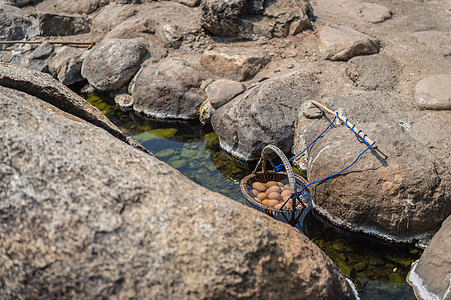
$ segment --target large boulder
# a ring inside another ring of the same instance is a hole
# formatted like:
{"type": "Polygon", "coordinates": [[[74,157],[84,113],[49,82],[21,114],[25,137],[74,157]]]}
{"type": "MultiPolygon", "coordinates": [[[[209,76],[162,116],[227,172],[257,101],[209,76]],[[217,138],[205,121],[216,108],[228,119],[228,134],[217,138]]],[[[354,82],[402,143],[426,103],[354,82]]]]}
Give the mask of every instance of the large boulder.
{"type": "Polygon", "coordinates": [[[94,12],[99,9],[99,8],[108,4],[110,0],[79,0],[75,1],[57,0],[55,4],[55,10],[71,14],[90,14],[94,12]]]}
{"type": "Polygon", "coordinates": [[[146,52],[146,47],[144,42],[139,39],[106,39],[100,43],[86,55],[81,68],[81,75],[88,80],[88,82],[98,90],[109,91],[118,89],[127,83],[139,69],[142,61],[146,52]]]}
{"type": "Polygon", "coordinates": [[[179,59],[165,59],[155,64],[146,64],[138,73],[135,79],[132,94],[134,100],[133,109],[152,117],[161,118],[186,119],[193,119],[197,118],[199,108],[205,97],[205,93],[201,88],[201,83],[208,77],[203,72],[196,69],[187,62],[179,59]]]}
{"type": "Polygon", "coordinates": [[[213,34],[220,36],[247,38],[252,38],[255,36],[264,36],[269,38],[276,37],[284,37],[290,34],[292,35],[312,26],[310,20],[313,20],[313,11],[308,0],[259,1],[259,0],[248,1],[240,0],[225,1],[215,0],[206,0],[201,2],[202,14],[201,23],[204,28],[213,34]]]}
{"type": "Polygon", "coordinates": [[[422,255],[419,260],[413,263],[411,272],[409,274],[407,281],[413,286],[417,298],[422,300],[431,299],[450,299],[451,295],[451,280],[450,276],[451,264],[451,254],[449,250],[451,247],[451,214],[443,223],[439,231],[435,234],[427,248],[422,255]]]}
{"type": "Polygon", "coordinates": [[[220,141],[221,148],[242,160],[254,160],[258,158],[263,148],[269,144],[275,145],[286,153],[290,153],[294,131],[294,124],[301,106],[303,102],[307,101],[316,95],[318,87],[313,74],[300,71],[261,82],[250,88],[244,93],[238,96],[217,110],[212,117],[212,126],[220,141]]]}
{"type": "Polygon", "coordinates": [[[164,163],[119,141],[102,129],[64,112],[28,94],[0,86],[0,251],[0,299],[32,298],[36,299],[65,298],[96,299],[100,298],[171,299],[216,299],[223,298],[246,299],[253,298],[268,299],[283,296],[288,299],[353,299],[354,295],[344,276],[326,255],[306,237],[293,228],[198,185],[164,163]]]}
{"type": "Polygon", "coordinates": [[[43,36],[63,36],[76,35],[90,32],[90,28],[88,19],[82,16],[76,15],[72,15],[56,13],[42,12],[37,13],[32,16],[36,17],[39,23],[40,35],[43,36]]]}
{"type": "Polygon", "coordinates": [[[42,1],[43,0],[0,0],[0,5],[3,4],[20,7],[24,7],[26,6],[35,4],[42,1]]]}
{"type": "MultiPolygon", "coordinates": [[[[323,104],[338,110],[369,137],[388,155],[388,160],[373,150],[364,154],[353,167],[345,171],[343,175],[331,178],[311,189],[317,210],[336,223],[352,229],[362,231],[398,241],[411,241],[436,230],[441,223],[451,212],[451,160],[444,155],[446,149],[433,152],[430,146],[412,135],[410,124],[422,118],[407,106],[399,105],[390,95],[379,92],[366,92],[344,97],[322,99],[323,104]]],[[[302,161],[306,164],[308,180],[314,182],[337,172],[349,165],[367,146],[358,142],[355,135],[346,126],[339,126],[331,129],[311,147],[302,161]]],[[[308,119],[303,116],[298,119],[294,147],[296,154],[305,148],[327,125],[330,120],[318,119],[308,119]]],[[[450,132],[451,122],[441,124],[450,132]]]]}
{"type": "MultiPolygon", "coordinates": [[[[32,18],[27,15],[20,9],[14,6],[6,5],[0,3],[0,41],[9,40],[22,40],[30,38],[35,36],[39,34],[39,27],[36,19],[32,18]]],[[[7,45],[0,45],[0,50],[3,50],[7,45]]]]}

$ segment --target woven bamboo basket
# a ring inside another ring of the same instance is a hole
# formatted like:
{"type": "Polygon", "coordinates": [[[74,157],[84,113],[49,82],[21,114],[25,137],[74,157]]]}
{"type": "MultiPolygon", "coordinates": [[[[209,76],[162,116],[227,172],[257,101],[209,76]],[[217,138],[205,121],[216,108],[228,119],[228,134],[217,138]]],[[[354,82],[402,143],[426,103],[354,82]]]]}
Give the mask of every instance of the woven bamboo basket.
{"type": "Polygon", "coordinates": [[[244,204],[264,212],[269,215],[277,219],[287,222],[293,226],[302,225],[303,220],[308,212],[312,207],[312,199],[307,188],[303,191],[302,195],[298,195],[298,191],[308,184],[306,180],[298,175],[294,174],[292,167],[284,153],[277,147],[273,145],[268,145],[263,149],[261,157],[255,169],[252,173],[241,180],[240,187],[245,199],[244,204]],[[256,182],[266,183],[269,181],[281,182],[290,186],[291,194],[290,199],[296,199],[296,201],[290,201],[288,200],[279,202],[284,204],[282,208],[277,208],[265,205],[251,193],[253,189],[252,185],[256,182]],[[271,160],[268,155],[271,151],[278,155],[282,162],[286,171],[282,172],[271,171],[266,168],[268,160],[275,170],[274,164],[271,160]]]}

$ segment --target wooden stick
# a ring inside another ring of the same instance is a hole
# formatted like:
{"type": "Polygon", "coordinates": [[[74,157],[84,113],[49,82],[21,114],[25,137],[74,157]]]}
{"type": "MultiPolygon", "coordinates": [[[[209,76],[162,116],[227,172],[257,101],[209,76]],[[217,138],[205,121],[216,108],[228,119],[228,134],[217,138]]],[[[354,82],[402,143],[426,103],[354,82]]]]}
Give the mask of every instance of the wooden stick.
{"type": "MultiPolygon", "coordinates": [[[[96,42],[89,42],[69,41],[47,41],[51,44],[71,45],[87,46],[91,46],[96,42]]],[[[40,44],[46,42],[44,41],[0,41],[0,45],[5,44],[40,44]]]]}
{"type": "MultiPolygon", "coordinates": [[[[311,103],[320,108],[326,112],[330,114],[337,115],[340,121],[345,122],[344,121],[348,119],[339,113],[336,114],[336,113],[325,106],[316,101],[312,100],[310,100],[311,103]]],[[[349,120],[346,122],[348,126],[356,135],[358,131],[358,137],[363,140],[364,136],[364,133],[356,128],[354,124],[352,124],[349,120]],[[357,129],[357,132],[353,131],[357,129]]],[[[373,145],[372,148],[374,149],[382,155],[385,160],[389,157],[379,149],[377,145],[373,145]]],[[[373,144],[374,141],[372,140],[367,136],[365,136],[365,140],[369,145],[373,144]]]]}

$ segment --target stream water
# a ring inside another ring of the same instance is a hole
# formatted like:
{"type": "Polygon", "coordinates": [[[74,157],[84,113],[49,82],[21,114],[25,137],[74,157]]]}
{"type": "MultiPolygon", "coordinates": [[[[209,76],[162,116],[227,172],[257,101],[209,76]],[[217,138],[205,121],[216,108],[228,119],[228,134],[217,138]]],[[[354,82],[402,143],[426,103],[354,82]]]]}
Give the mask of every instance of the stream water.
{"type": "MultiPolygon", "coordinates": [[[[180,171],[187,177],[211,190],[225,195],[243,204],[243,199],[238,182],[253,170],[253,166],[244,163],[233,158],[220,150],[218,139],[210,127],[205,127],[196,122],[178,121],[167,121],[163,122],[145,118],[130,111],[126,112],[120,110],[108,96],[96,95],[82,95],[92,104],[98,108],[127,135],[131,136],[156,155],[160,160],[164,161],[180,171]]],[[[412,288],[406,283],[405,279],[410,269],[411,263],[419,258],[422,251],[412,245],[394,244],[389,243],[357,233],[344,230],[332,225],[321,217],[314,213],[309,213],[304,223],[304,233],[330,257],[346,276],[353,280],[359,292],[361,299],[415,299],[412,288]]]]}

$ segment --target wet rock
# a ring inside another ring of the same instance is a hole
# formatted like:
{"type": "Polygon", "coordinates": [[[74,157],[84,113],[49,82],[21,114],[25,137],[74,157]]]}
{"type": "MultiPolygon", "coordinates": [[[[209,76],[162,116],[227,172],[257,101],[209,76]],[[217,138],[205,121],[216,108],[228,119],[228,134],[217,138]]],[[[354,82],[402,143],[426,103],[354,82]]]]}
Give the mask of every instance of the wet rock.
{"type": "Polygon", "coordinates": [[[131,109],[133,106],[133,99],[131,95],[125,94],[118,94],[120,95],[116,95],[114,98],[115,103],[120,107],[126,109],[131,109]]]}
{"type": "Polygon", "coordinates": [[[133,107],[135,111],[141,112],[149,116],[160,118],[168,118],[193,119],[198,117],[198,110],[201,104],[204,100],[204,91],[200,88],[201,82],[207,78],[205,74],[197,70],[191,66],[186,61],[173,59],[164,59],[155,64],[148,64],[143,67],[137,75],[132,93],[134,99],[134,103],[133,107]]]}
{"type": "Polygon", "coordinates": [[[81,73],[83,77],[87,79],[89,83],[97,89],[105,91],[109,91],[118,89],[128,82],[139,69],[146,50],[144,42],[139,39],[108,39],[102,41],[89,52],[83,62],[81,73]]]}
{"type": "Polygon", "coordinates": [[[290,34],[293,35],[311,26],[310,20],[313,19],[313,11],[309,2],[305,0],[260,1],[251,1],[249,2],[241,0],[226,1],[214,0],[201,1],[202,14],[201,23],[204,28],[215,35],[222,36],[246,38],[253,38],[253,35],[269,37],[284,37],[290,34]]]}
{"type": "Polygon", "coordinates": [[[84,49],[75,47],[65,46],[58,50],[58,51],[53,57],[48,60],[50,73],[54,75],[61,83],[68,86],[85,80],[81,74],[82,63],[88,52],[84,49]]]}
{"type": "Polygon", "coordinates": [[[213,106],[209,100],[205,100],[201,105],[199,109],[199,121],[203,124],[205,124],[210,123],[211,119],[211,118],[216,110],[213,106]]]}
{"type": "Polygon", "coordinates": [[[36,17],[39,23],[40,35],[45,36],[63,36],[76,35],[90,32],[90,28],[88,20],[82,16],[73,15],[69,15],[54,13],[46,13],[40,12],[33,15],[35,17],[36,17]]]}
{"type": "Polygon", "coordinates": [[[24,92],[46,101],[64,111],[74,115],[106,130],[119,139],[125,140],[123,133],[101,112],[75,93],[49,75],[39,72],[26,69],[10,64],[0,63],[0,85],[20,91],[24,92]]]}
{"type": "Polygon", "coordinates": [[[391,13],[390,9],[384,6],[374,3],[362,2],[355,0],[338,0],[333,2],[325,0],[316,0],[311,2],[314,9],[315,15],[322,19],[326,19],[331,17],[335,19],[350,18],[364,22],[379,23],[391,18],[391,13]]]}
{"type": "Polygon", "coordinates": [[[43,0],[1,0],[0,3],[0,5],[3,4],[19,7],[24,7],[26,6],[35,4],[42,1],[43,0]]]}
{"type": "Polygon", "coordinates": [[[265,53],[258,49],[240,48],[216,48],[216,49],[204,51],[201,57],[201,63],[207,68],[216,73],[227,77],[231,79],[241,81],[249,78],[253,76],[265,66],[269,61],[265,53]]]}
{"type": "Polygon", "coordinates": [[[90,299],[106,298],[197,299],[230,298],[241,299],[254,298],[267,299],[279,295],[290,295],[307,299],[354,299],[351,289],[343,275],[327,256],[305,236],[295,229],[194,183],[166,164],[119,141],[103,130],[69,115],[38,99],[17,91],[0,87],[0,175],[0,214],[2,222],[0,241],[0,272],[2,276],[0,299],[13,299],[19,295],[24,298],[47,299],[52,297],[90,299]],[[268,277],[284,284],[267,284],[268,277]],[[299,286],[309,287],[300,291],[299,286]]]}
{"type": "Polygon", "coordinates": [[[107,32],[111,30],[118,25],[128,19],[136,15],[138,11],[135,7],[127,5],[119,5],[111,3],[106,6],[101,8],[99,12],[92,20],[92,28],[97,32],[107,32]]]}
{"type": "Polygon", "coordinates": [[[215,110],[227,103],[235,97],[245,91],[245,87],[242,83],[235,81],[224,79],[220,79],[213,82],[206,87],[205,91],[208,99],[215,110]]]}
{"type": "Polygon", "coordinates": [[[439,231],[434,236],[430,243],[418,261],[414,262],[412,265],[412,269],[407,279],[410,285],[414,288],[418,299],[448,299],[450,295],[450,283],[449,272],[451,269],[451,257],[449,253],[449,250],[451,246],[451,215],[443,223],[439,231]]]}
{"type": "Polygon", "coordinates": [[[90,14],[94,12],[99,9],[99,8],[108,4],[110,0],[80,0],[74,1],[58,0],[55,5],[55,10],[71,14],[90,14]]]}
{"type": "Polygon", "coordinates": [[[318,36],[320,50],[327,60],[341,60],[346,61],[355,56],[374,54],[379,52],[379,41],[355,30],[344,26],[335,26],[327,26],[319,29],[318,36]]]}
{"type": "Polygon", "coordinates": [[[313,74],[300,72],[295,72],[290,74],[270,79],[259,83],[220,108],[215,113],[212,118],[212,126],[220,141],[221,148],[242,160],[254,160],[260,157],[262,149],[269,144],[275,145],[286,153],[290,153],[294,130],[294,124],[302,103],[314,97],[317,92],[317,85],[313,74]]]}
{"type": "MultiPolygon", "coordinates": [[[[317,210],[335,223],[356,230],[398,241],[407,241],[420,238],[436,229],[451,211],[451,202],[444,200],[450,198],[451,176],[451,165],[443,153],[431,151],[429,146],[414,137],[408,124],[418,119],[414,110],[399,104],[389,94],[378,92],[364,92],[341,98],[327,98],[320,101],[328,107],[338,110],[377,144],[389,156],[386,161],[376,151],[370,151],[361,156],[357,163],[342,175],[327,180],[311,190],[317,210]]],[[[343,125],[331,129],[312,146],[303,162],[307,165],[307,176],[310,183],[338,172],[350,164],[367,146],[358,142],[355,134],[343,125]]],[[[294,153],[300,153],[331,121],[311,120],[301,116],[298,121],[294,141],[294,153]]]]}
{"type": "Polygon", "coordinates": [[[427,77],[418,82],[415,88],[415,98],[417,105],[420,109],[427,110],[451,110],[451,74],[441,74],[427,77]]]}
{"type": "Polygon", "coordinates": [[[366,90],[378,90],[391,89],[395,87],[398,81],[398,76],[399,68],[397,62],[391,57],[381,54],[375,54],[377,55],[361,56],[355,57],[349,60],[346,69],[346,73],[356,86],[358,86],[366,90]]]}
{"type": "MultiPolygon", "coordinates": [[[[20,9],[16,7],[0,3],[0,40],[22,40],[30,38],[35,36],[39,34],[38,24],[37,24],[36,20],[28,16],[20,9]]],[[[7,45],[0,45],[0,50],[6,49],[7,45]]]]}

